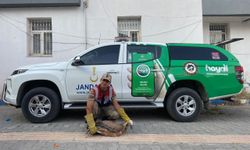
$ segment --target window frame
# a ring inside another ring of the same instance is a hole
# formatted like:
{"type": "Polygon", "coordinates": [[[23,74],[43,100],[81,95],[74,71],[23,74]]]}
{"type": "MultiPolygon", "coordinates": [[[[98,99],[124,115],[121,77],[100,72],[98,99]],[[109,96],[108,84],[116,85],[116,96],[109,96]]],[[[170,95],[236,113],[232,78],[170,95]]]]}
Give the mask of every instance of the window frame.
{"type": "Polygon", "coordinates": [[[141,40],[141,16],[119,16],[117,17],[117,21],[118,29],[117,27],[118,37],[128,36],[131,39],[128,41],[135,42],[140,42],[141,40]],[[123,27],[120,27],[121,22],[126,22],[128,24],[130,22],[132,21],[130,20],[134,21],[132,20],[137,21],[137,19],[139,24],[137,25],[139,26],[138,29],[134,29],[130,28],[131,29],[125,28],[127,29],[120,29],[123,27]],[[137,33],[137,41],[133,41],[132,36],[133,33],[137,33]],[[126,34],[123,34],[124,33],[126,34]]]}
{"type": "Polygon", "coordinates": [[[53,28],[52,23],[52,18],[46,17],[40,18],[40,17],[38,18],[27,18],[28,29],[28,43],[28,56],[35,57],[51,57],[53,54],[53,31],[52,33],[53,28]],[[32,25],[33,21],[37,21],[36,20],[43,22],[43,23],[47,21],[48,22],[50,23],[51,29],[51,30],[32,30],[32,25]],[[39,53],[35,53],[34,44],[34,40],[33,38],[35,34],[39,35],[40,37],[40,44],[39,42],[40,47],[40,51],[39,53]],[[51,34],[51,50],[47,49],[48,50],[45,50],[45,34],[47,33],[51,34]],[[46,51],[49,53],[45,54],[46,51]]]}
{"type": "MultiPolygon", "coordinates": [[[[211,42],[213,40],[211,40],[212,38],[211,33],[216,31],[220,31],[222,32],[221,37],[223,41],[223,37],[224,35],[224,40],[230,39],[228,38],[230,37],[229,30],[229,24],[227,23],[210,23],[209,26],[209,38],[210,44],[216,44],[211,42]],[[223,32],[224,31],[217,29],[219,30],[211,30],[211,28],[220,28],[220,26],[223,26],[225,31],[223,32]]],[[[221,45],[223,46],[219,46],[225,49],[228,49],[229,51],[230,47],[229,45],[221,45]]],[[[219,41],[217,42],[222,42],[220,41],[219,41]]]]}

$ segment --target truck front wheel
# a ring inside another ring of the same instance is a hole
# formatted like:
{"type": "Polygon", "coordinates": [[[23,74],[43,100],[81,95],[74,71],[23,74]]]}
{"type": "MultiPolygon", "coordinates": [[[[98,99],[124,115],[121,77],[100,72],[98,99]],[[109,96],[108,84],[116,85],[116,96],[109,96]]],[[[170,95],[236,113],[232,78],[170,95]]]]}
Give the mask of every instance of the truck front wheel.
{"type": "Polygon", "coordinates": [[[48,122],[52,120],[59,114],[60,108],[60,103],[58,95],[52,90],[48,88],[44,87],[37,87],[39,88],[35,88],[27,92],[23,98],[21,106],[23,114],[24,114],[25,118],[34,123],[43,123],[48,122]]]}
{"type": "Polygon", "coordinates": [[[188,88],[178,88],[171,93],[165,103],[166,103],[166,108],[169,114],[174,120],[182,122],[190,122],[195,120],[199,115],[202,109],[202,101],[198,93],[192,89],[188,88]]]}

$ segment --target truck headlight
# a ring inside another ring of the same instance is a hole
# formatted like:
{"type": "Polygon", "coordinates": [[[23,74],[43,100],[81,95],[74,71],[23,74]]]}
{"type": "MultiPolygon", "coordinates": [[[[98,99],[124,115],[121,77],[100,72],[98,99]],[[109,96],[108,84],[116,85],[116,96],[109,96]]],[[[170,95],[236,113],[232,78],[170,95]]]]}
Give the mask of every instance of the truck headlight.
{"type": "Polygon", "coordinates": [[[17,69],[19,70],[15,70],[11,75],[15,75],[23,73],[27,71],[29,69],[17,69]]]}

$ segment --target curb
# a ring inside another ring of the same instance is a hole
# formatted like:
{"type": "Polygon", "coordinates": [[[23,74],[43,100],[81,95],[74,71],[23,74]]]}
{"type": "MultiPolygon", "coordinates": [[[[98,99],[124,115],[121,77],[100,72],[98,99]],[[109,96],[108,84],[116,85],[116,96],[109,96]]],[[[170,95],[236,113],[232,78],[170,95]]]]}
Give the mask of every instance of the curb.
{"type": "Polygon", "coordinates": [[[72,142],[92,142],[105,143],[109,142],[114,143],[112,142],[127,143],[150,143],[148,144],[155,143],[186,143],[207,144],[211,143],[212,144],[250,144],[250,135],[214,135],[204,134],[206,135],[200,134],[126,134],[122,136],[118,137],[91,136],[86,135],[85,133],[79,132],[10,132],[8,133],[0,133],[0,141],[49,141],[72,142]]]}

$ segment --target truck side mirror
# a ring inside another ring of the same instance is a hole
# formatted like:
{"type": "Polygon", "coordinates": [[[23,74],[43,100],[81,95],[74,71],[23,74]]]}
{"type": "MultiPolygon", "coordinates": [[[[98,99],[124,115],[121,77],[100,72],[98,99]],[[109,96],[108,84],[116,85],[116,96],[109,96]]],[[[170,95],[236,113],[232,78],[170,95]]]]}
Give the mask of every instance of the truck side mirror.
{"type": "Polygon", "coordinates": [[[76,56],[74,59],[74,60],[71,65],[74,66],[78,66],[84,64],[81,60],[80,56],[76,56]]]}

